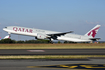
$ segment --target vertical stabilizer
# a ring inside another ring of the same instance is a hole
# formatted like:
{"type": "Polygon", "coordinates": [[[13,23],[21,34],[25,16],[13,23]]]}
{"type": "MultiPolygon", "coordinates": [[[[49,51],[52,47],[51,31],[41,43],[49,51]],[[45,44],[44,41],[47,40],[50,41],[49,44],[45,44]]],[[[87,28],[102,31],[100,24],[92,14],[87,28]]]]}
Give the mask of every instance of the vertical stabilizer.
{"type": "Polygon", "coordinates": [[[98,31],[101,25],[96,25],[95,27],[85,34],[85,36],[89,36],[93,38],[94,38],[98,31]]]}
{"type": "Polygon", "coordinates": [[[10,38],[10,35],[8,35],[3,38],[5,39],[10,38]]]}

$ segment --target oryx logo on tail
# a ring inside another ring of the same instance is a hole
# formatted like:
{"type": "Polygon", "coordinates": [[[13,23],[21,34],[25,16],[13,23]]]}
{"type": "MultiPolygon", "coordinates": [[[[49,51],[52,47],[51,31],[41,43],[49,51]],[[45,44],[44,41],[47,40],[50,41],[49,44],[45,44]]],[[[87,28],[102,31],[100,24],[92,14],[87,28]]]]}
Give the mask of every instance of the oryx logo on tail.
{"type": "Polygon", "coordinates": [[[98,31],[98,29],[101,27],[97,27],[97,28],[88,33],[88,36],[92,36],[94,38],[98,31]]]}
{"type": "Polygon", "coordinates": [[[85,34],[85,36],[92,36],[90,37],[94,38],[98,31],[100,27],[100,25],[96,25],[95,27],[85,34]]]}

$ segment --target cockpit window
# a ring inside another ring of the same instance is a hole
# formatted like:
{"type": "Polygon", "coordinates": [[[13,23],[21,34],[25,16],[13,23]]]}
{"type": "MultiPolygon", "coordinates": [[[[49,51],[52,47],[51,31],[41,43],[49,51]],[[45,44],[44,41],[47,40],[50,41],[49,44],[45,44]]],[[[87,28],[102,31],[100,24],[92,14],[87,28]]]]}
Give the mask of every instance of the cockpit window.
{"type": "Polygon", "coordinates": [[[6,26],[5,28],[7,28],[6,26]]]}

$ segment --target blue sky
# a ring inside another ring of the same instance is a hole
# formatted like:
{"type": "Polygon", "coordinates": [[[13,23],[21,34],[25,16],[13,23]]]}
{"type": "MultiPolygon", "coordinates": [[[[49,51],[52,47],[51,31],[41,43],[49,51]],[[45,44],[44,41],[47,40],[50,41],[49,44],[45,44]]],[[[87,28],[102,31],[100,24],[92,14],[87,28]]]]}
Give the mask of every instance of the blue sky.
{"type": "MultiPolygon", "coordinates": [[[[0,0],[0,35],[2,38],[8,34],[2,30],[5,26],[20,26],[36,28],[49,30],[65,32],[70,31],[74,31],[74,33],[78,34],[83,35],[96,25],[99,24],[101,25],[101,27],[96,37],[101,38],[103,38],[100,40],[105,40],[105,0],[0,0]]],[[[12,34],[11,36],[13,36],[10,38],[17,40],[25,40],[34,39],[34,37],[23,36],[15,35],[12,34]]]]}

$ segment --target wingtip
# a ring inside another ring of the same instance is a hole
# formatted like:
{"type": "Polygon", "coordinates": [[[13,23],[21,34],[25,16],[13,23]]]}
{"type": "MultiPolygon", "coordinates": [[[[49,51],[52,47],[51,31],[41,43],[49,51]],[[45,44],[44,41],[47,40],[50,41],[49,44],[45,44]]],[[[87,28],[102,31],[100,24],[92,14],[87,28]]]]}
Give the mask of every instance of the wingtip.
{"type": "Polygon", "coordinates": [[[75,31],[70,31],[70,33],[73,33],[75,31]]]}

